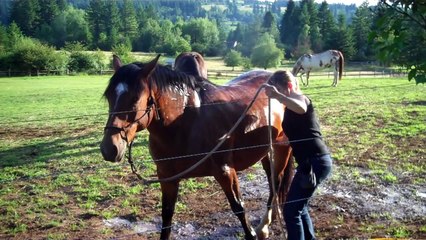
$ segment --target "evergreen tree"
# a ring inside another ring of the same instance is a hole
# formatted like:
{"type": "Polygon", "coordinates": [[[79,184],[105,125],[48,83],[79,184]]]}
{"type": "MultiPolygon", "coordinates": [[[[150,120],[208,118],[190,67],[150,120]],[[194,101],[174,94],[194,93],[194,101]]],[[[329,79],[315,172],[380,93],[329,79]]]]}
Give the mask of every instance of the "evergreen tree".
{"type": "Polygon", "coordinates": [[[276,43],[280,42],[280,37],[279,32],[275,18],[271,11],[267,11],[264,16],[262,27],[264,28],[264,32],[268,32],[270,35],[274,37],[276,43]]]}
{"type": "Polygon", "coordinates": [[[40,7],[37,0],[17,0],[12,2],[11,15],[11,21],[14,21],[19,27],[25,35],[29,36],[33,36],[36,30],[39,25],[40,19],[38,14],[40,7]]]}
{"type": "Polygon", "coordinates": [[[302,4],[302,10],[298,17],[301,27],[297,40],[296,48],[294,50],[294,55],[296,56],[300,56],[306,53],[312,53],[311,47],[310,34],[310,27],[309,22],[310,18],[307,4],[302,4]]]}
{"type": "Polygon", "coordinates": [[[297,44],[297,39],[300,32],[300,23],[298,19],[298,14],[300,14],[300,9],[296,6],[294,1],[290,0],[288,3],[287,8],[282,18],[280,28],[280,38],[286,49],[286,57],[288,58],[292,57],[293,50],[297,44]]]}
{"type": "Polygon", "coordinates": [[[311,47],[312,51],[316,53],[321,51],[323,46],[322,36],[320,30],[319,25],[319,21],[317,5],[315,4],[313,0],[307,0],[306,3],[307,8],[309,17],[309,32],[311,47]]]}
{"type": "Polygon", "coordinates": [[[335,49],[341,51],[344,55],[346,60],[347,59],[352,59],[353,56],[355,52],[354,46],[354,42],[352,36],[353,36],[350,28],[347,27],[346,23],[346,19],[345,15],[342,13],[338,15],[338,28],[333,32],[329,42],[328,45],[331,46],[331,49],[335,49]]]}
{"type": "Polygon", "coordinates": [[[55,17],[60,14],[60,10],[59,8],[56,0],[39,0],[39,3],[41,7],[38,9],[40,9],[38,14],[40,18],[40,23],[41,25],[44,24],[50,25],[55,17]]]}
{"type": "Polygon", "coordinates": [[[120,38],[119,34],[120,26],[120,13],[116,1],[108,1],[107,4],[107,12],[105,21],[106,23],[106,33],[108,41],[107,44],[106,48],[108,49],[112,49],[112,47],[119,43],[119,38],[120,38]]]}
{"type": "Polygon", "coordinates": [[[370,58],[373,53],[371,47],[368,43],[368,37],[371,32],[371,24],[373,20],[372,14],[368,6],[368,2],[365,2],[359,6],[356,11],[352,19],[352,27],[356,53],[353,59],[362,61],[370,58]]]}
{"type": "Polygon", "coordinates": [[[327,2],[323,1],[320,6],[318,14],[319,18],[318,19],[318,24],[322,38],[323,44],[323,49],[321,50],[325,50],[332,49],[332,46],[329,45],[332,33],[336,31],[337,31],[337,27],[336,22],[331,11],[330,10],[327,2]]]}
{"type": "Polygon", "coordinates": [[[125,37],[126,37],[131,41],[133,41],[137,35],[138,29],[138,22],[137,22],[135,9],[132,0],[123,0],[123,5],[121,17],[122,21],[122,31],[125,37]]]}
{"type": "Polygon", "coordinates": [[[91,0],[88,8],[86,11],[88,21],[91,33],[92,33],[93,39],[92,39],[94,47],[98,47],[102,41],[102,35],[105,35],[105,24],[102,10],[106,9],[106,4],[104,0],[91,0]]]}

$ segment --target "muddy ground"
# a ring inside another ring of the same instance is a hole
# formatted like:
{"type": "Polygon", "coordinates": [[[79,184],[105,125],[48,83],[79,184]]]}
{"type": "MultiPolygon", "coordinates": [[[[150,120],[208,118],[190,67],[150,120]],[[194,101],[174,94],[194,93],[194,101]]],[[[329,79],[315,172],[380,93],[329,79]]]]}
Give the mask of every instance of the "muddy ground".
{"type": "MultiPolygon", "coordinates": [[[[358,239],[403,237],[406,232],[410,232],[410,239],[426,239],[426,233],[420,229],[426,225],[426,187],[410,185],[378,185],[365,187],[343,177],[337,181],[330,179],[322,184],[311,201],[311,213],[319,239],[358,239]]],[[[187,205],[187,209],[175,214],[172,234],[174,239],[243,239],[242,229],[237,219],[232,213],[222,191],[217,184],[212,184],[208,188],[192,193],[181,195],[179,200],[187,205]]],[[[153,209],[149,207],[144,213],[137,216],[122,216],[117,218],[102,220],[102,223],[113,231],[111,239],[158,239],[161,221],[160,216],[160,209],[153,209]]],[[[263,170],[252,170],[256,178],[251,174],[249,179],[246,172],[240,174],[241,187],[244,193],[245,206],[249,213],[251,222],[255,227],[263,215],[268,193],[263,170]]],[[[284,239],[285,231],[276,219],[272,224],[270,239],[284,239]]],[[[156,204],[152,201],[144,206],[156,204]]],[[[337,165],[333,171],[338,171],[337,165]]],[[[367,171],[361,174],[369,174],[367,171]]]]}

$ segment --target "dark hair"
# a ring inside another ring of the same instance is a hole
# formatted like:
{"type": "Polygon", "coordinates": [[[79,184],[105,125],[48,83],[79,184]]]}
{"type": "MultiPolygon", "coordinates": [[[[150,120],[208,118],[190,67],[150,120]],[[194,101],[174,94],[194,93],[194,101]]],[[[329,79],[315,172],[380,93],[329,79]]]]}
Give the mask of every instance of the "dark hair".
{"type": "Polygon", "coordinates": [[[291,82],[292,82],[293,75],[288,71],[278,70],[280,71],[277,71],[269,78],[268,83],[269,84],[282,87],[284,88],[288,87],[288,83],[291,82]]]}

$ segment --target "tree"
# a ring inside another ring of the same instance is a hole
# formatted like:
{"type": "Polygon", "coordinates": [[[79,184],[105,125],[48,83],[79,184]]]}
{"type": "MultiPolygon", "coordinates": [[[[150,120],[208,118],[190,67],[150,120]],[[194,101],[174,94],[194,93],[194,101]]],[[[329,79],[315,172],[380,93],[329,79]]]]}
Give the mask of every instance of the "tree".
{"type": "Polygon", "coordinates": [[[260,37],[258,44],[254,48],[251,55],[251,62],[254,66],[261,67],[265,69],[278,66],[283,58],[283,54],[281,50],[277,48],[276,44],[272,36],[271,37],[267,32],[260,37]]]}
{"type": "Polygon", "coordinates": [[[191,43],[193,50],[201,53],[206,54],[210,46],[213,46],[217,44],[219,40],[219,31],[216,23],[211,21],[206,18],[195,18],[197,19],[192,19],[184,24],[182,31],[183,35],[189,35],[191,43]]]}
{"type": "Polygon", "coordinates": [[[99,46],[100,42],[101,42],[102,34],[105,34],[105,24],[103,15],[103,11],[100,10],[102,9],[106,9],[106,5],[104,0],[91,0],[89,6],[89,7],[86,11],[87,16],[87,20],[93,37],[93,45],[95,46],[99,46]]]}
{"type": "Polygon", "coordinates": [[[38,15],[40,7],[37,0],[17,0],[12,2],[11,15],[11,21],[14,21],[19,27],[25,35],[29,36],[33,36],[36,30],[39,25],[39,15],[38,15]]]}
{"type": "Polygon", "coordinates": [[[317,52],[321,51],[323,46],[323,42],[322,35],[321,35],[319,27],[318,10],[313,0],[307,0],[302,2],[306,5],[309,18],[308,17],[309,25],[309,35],[311,48],[313,52],[317,52]]]}
{"type": "Polygon", "coordinates": [[[354,42],[352,37],[353,35],[350,28],[347,27],[346,22],[346,18],[344,14],[343,13],[338,15],[338,28],[333,31],[327,44],[330,48],[331,49],[335,49],[340,51],[344,54],[346,59],[351,59],[353,56],[355,52],[354,46],[354,42]]]}
{"type": "Polygon", "coordinates": [[[331,11],[330,10],[328,5],[326,1],[323,1],[320,6],[318,13],[319,18],[318,19],[318,24],[322,38],[323,44],[323,50],[330,49],[334,48],[329,44],[331,43],[331,39],[332,33],[337,31],[337,27],[336,22],[331,11]]]}
{"type": "Polygon", "coordinates": [[[356,60],[364,61],[370,59],[372,55],[372,51],[371,47],[368,43],[368,37],[371,32],[371,24],[373,20],[372,14],[368,6],[368,2],[363,2],[357,9],[352,19],[352,27],[354,43],[355,48],[356,52],[354,58],[356,60]]]}
{"type": "Polygon", "coordinates": [[[40,18],[40,24],[43,24],[50,25],[57,15],[59,15],[60,11],[56,0],[38,0],[41,7],[40,6],[38,14],[40,18]]]}
{"type": "Polygon", "coordinates": [[[298,36],[297,40],[297,44],[293,52],[295,56],[300,56],[306,53],[312,53],[311,47],[310,32],[311,28],[309,24],[309,20],[310,18],[307,4],[304,4],[302,8],[301,15],[300,13],[299,18],[298,18],[302,28],[301,29],[298,36]]]}
{"type": "Polygon", "coordinates": [[[298,11],[293,0],[290,0],[287,5],[286,11],[285,12],[281,20],[280,28],[279,29],[281,42],[282,42],[287,50],[286,53],[286,58],[290,58],[297,41],[297,36],[299,35],[298,26],[298,22],[296,19],[297,15],[297,11],[298,11]]]}
{"type": "Polygon", "coordinates": [[[127,37],[132,41],[134,40],[137,35],[138,29],[138,22],[137,22],[135,9],[133,4],[134,2],[130,0],[123,0],[123,5],[121,17],[122,17],[122,31],[125,37],[127,37]]]}
{"type": "Polygon", "coordinates": [[[228,66],[232,67],[232,71],[234,71],[234,67],[242,64],[242,60],[243,60],[242,56],[240,52],[234,50],[231,50],[225,55],[224,60],[225,63],[227,67],[228,66]]]}
{"type": "Polygon", "coordinates": [[[116,1],[109,1],[106,3],[107,7],[107,12],[105,20],[105,29],[107,40],[105,48],[106,49],[110,50],[114,45],[118,44],[120,40],[120,36],[119,32],[120,28],[120,18],[121,18],[118,6],[116,1]]]}
{"type": "Polygon", "coordinates": [[[280,37],[279,32],[275,18],[271,12],[272,11],[267,11],[264,16],[262,26],[264,30],[264,32],[268,32],[271,36],[273,36],[275,40],[278,43],[280,41],[280,37]]]}
{"type": "Polygon", "coordinates": [[[376,12],[378,18],[375,20],[373,30],[370,39],[377,47],[378,57],[381,61],[399,64],[406,67],[409,72],[408,77],[409,80],[415,79],[417,84],[426,82],[426,63],[425,59],[426,53],[426,49],[418,46],[426,46],[426,17],[424,13],[426,12],[426,3],[423,1],[409,0],[380,0],[376,12]]]}

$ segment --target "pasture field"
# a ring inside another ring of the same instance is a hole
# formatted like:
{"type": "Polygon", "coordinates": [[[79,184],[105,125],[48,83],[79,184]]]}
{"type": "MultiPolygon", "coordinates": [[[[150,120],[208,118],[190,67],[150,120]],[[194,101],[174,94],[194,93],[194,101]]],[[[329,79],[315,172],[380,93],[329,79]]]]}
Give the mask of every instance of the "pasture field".
{"type": "MultiPolygon", "coordinates": [[[[127,163],[111,163],[103,161],[99,149],[104,125],[107,119],[107,105],[101,96],[110,76],[51,76],[47,77],[30,77],[0,78],[0,239],[158,239],[161,212],[159,184],[145,186],[140,184],[127,163]],[[111,219],[122,219],[122,224],[113,225],[111,219]],[[136,223],[151,227],[148,231],[136,223]]],[[[312,202],[312,214],[319,239],[356,238],[362,239],[380,237],[426,239],[426,161],[426,85],[416,85],[405,78],[344,78],[336,88],[330,87],[332,78],[313,78],[309,87],[301,88],[313,101],[318,112],[324,135],[335,160],[335,166],[332,177],[321,187],[312,202]]],[[[199,239],[214,236],[220,238],[240,239],[242,231],[218,185],[212,178],[199,178],[182,181],[172,234],[177,239],[199,239]]],[[[143,175],[149,178],[155,177],[155,167],[151,161],[147,143],[148,132],[139,133],[133,153],[138,165],[144,164],[143,175]]],[[[253,195],[249,190],[245,194],[246,206],[255,226],[266,203],[266,196],[253,195]]],[[[263,174],[258,163],[254,168],[248,170],[241,174],[242,188],[257,188],[254,184],[263,174]]],[[[281,239],[281,227],[276,220],[272,225],[273,233],[270,239],[281,239]]],[[[217,79],[221,84],[225,79],[217,79]]]]}

